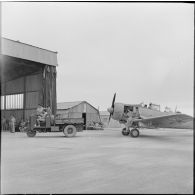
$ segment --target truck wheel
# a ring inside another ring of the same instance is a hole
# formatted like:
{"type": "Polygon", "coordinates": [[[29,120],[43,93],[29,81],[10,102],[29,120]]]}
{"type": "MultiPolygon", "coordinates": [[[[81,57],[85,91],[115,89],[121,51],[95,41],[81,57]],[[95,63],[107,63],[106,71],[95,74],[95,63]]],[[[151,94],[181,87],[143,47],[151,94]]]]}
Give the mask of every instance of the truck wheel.
{"type": "Polygon", "coordinates": [[[126,128],[123,128],[122,133],[125,137],[126,136],[129,135],[130,131],[131,130],[126,130],[126,128]]]}
{"type": "Polygon", "coordinates": [[[30,137],[34,137],[36,135],[36,131],[30,130],[27,131],[27,136],[30,137]]]}
{"type": "Polygon", "coordinates": [[[66,137],[74,137],[75,136],[77,131],[75,126],[73,125],[66,125],[68,126],[64,127],[63,132],[66,137]]]}
{"type": "Polygon", "coordinates": [[[132,129],[130,133],[133,138],[134,136],[134,138],[139,136],[139,130],[135,128],[136,129],[132,129]]]}

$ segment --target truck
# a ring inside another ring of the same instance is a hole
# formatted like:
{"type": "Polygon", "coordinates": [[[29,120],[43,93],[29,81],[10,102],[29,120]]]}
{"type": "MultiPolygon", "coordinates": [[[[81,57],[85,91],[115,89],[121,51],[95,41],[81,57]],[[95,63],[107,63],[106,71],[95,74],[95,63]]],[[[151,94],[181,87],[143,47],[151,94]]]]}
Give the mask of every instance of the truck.
{"type": "Polygon", "coordinates": [[[34,137],[38,131],[39,133],[56,132],[63,132],[66,138],[67,137],[73,137],[75,136],[77,132],[82,131],[84,126],[84,119],[82,118],[62,118],[61,115],[55,115],[57,116],[50,115],[46,115],[45,120],[44,122],[40,122],[40,124],[41,125],[37,126],[37,116],[35,115],[31,115],[28,121],[21,124],[19,128],[21,132],[26,132],[27,136],[30,137],[34,137]]]}

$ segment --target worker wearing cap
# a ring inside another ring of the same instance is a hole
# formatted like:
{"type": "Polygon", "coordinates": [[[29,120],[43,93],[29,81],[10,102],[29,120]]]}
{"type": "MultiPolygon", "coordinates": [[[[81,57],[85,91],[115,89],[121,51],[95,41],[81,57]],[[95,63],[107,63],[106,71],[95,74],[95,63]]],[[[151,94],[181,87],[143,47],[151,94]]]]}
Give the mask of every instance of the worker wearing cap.
{"type": "Polygon", "coordinates": [[[36,110],[38,116],[43,114],[44,108],[39,104],[36,110]]]}
{"type": "Polygon", "coordinates": [[[15,126],[16,120],[14,116],[12,115],[11,114],[10,121],[10,127],[11,133],[15,133],[15,126]]]}
{"type": "Polygon", "coordinates": [[[40,121],[44,121],[45,116],[46,114],[44,110],[44,106],[43,108],[42,105],[39,104],[36,110],[37,120],[37,125],[40,126],[40,121]]]}

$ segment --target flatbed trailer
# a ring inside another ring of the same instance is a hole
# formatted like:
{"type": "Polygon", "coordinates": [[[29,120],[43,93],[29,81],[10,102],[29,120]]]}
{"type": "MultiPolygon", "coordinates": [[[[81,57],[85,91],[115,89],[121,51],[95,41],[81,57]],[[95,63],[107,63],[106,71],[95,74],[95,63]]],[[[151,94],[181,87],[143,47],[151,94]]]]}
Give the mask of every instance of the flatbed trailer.
{"type": "Polygon", "coordinates": [[[22,130],[20,131],[26,132],[27,136],[30,137],[34,137],[38,131],[39,133],[56,132],[63,132],[66,137],[73,137],[75,136],[77,132],[82,131],[84,126],[84,119],[82,118],[54,118],[48,115],[46,117],[44,122],[41,122],[39,126],[37,126],[37,117],[36,115],[32,115],[31,117],[30,115],[29,121],[21,128],[22,130]]]}

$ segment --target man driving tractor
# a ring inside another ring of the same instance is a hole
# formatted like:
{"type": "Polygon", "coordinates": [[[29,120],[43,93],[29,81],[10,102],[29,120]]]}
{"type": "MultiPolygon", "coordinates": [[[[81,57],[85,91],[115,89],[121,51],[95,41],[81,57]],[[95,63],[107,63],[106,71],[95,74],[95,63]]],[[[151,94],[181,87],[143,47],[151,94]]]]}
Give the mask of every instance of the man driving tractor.
{"type": "Polygon", "coordinates": [[[43,106],[39,104],[36,111],[37,113],[36,112],[37,118],[37,126],[40,126],[40,122],[45,122],[46,116],[49,115],[51,116],[52,112],[51,114],[51,110],[49,106],[46,107],[48,108],[41,107],[43,106]]]}

